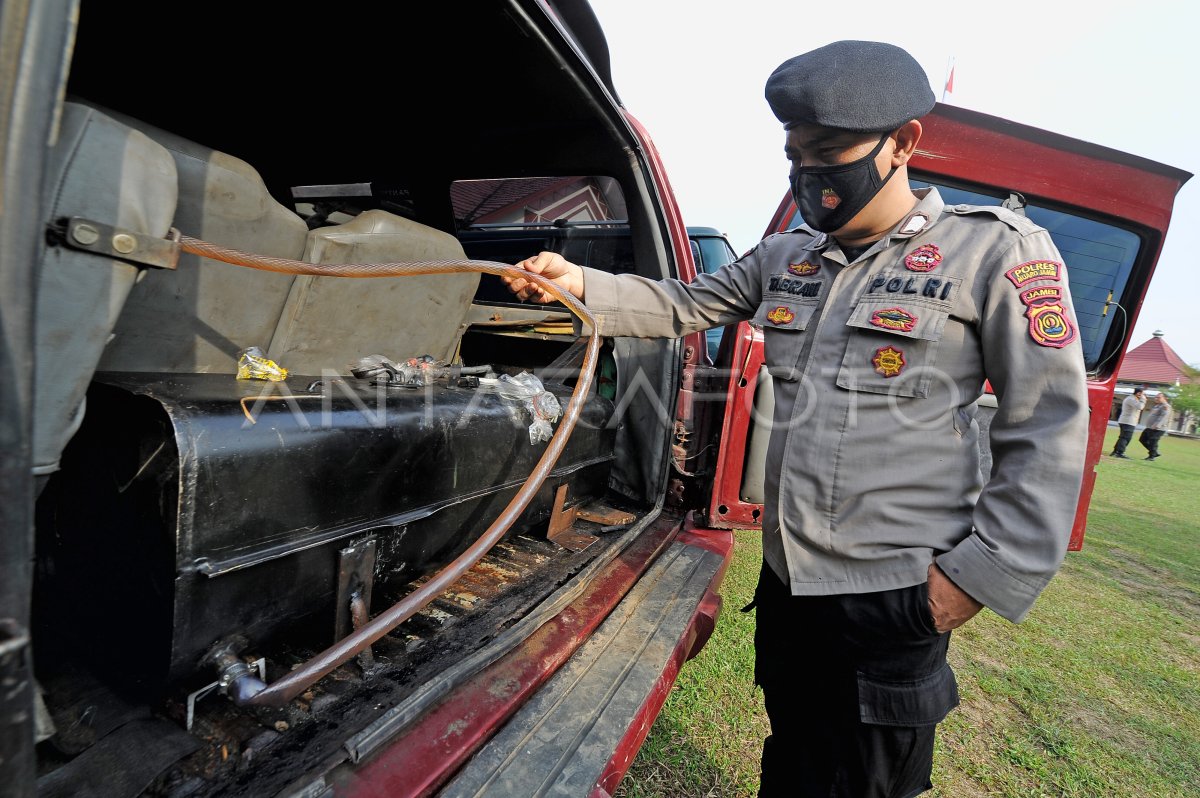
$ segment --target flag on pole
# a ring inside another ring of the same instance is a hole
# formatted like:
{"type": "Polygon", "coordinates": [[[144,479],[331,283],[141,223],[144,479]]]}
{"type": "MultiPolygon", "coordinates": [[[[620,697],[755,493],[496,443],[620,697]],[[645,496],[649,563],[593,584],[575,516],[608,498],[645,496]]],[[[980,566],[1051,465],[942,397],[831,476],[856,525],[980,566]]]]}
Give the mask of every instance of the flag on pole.
{"type": "Polygon", "coordinates": [[[951,56],[948,63],[947,77],[942,94],[942,102],[946,102],[949,97],[953,94],[954,88],[954,57],[951,56]]]}

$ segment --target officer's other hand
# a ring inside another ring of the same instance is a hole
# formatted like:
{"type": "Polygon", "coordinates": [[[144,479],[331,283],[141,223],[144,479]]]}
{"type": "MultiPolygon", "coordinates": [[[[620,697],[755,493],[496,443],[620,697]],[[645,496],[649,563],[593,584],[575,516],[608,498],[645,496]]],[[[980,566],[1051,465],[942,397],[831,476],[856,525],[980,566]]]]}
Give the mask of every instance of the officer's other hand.
{"type": "Polygon", "coordinates": [[[935,563],[931,563],[928,569],[928,582],[929,606],[937,631],[943,633],[958,628],[980,611],[983,605],[957,586],[935,563]]]}
{"type": "MultiPolygon", "coordinates": [[[[550,280],[578,298],[583,300],[584,290],[583,272],[581,267],[566,260],[557,253],[543,251],[537,255],[519,262],[516,266],[550,280]]],[[[543,304],[555,301],[543,288],[530,281],[517,277],[501,276],[511,292],[520,300],[543,304]]]]}

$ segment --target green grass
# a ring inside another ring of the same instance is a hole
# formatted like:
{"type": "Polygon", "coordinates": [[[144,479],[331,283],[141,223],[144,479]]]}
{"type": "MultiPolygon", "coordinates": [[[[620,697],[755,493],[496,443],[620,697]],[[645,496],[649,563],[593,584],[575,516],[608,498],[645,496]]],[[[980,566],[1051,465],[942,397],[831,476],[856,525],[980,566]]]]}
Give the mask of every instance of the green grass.
{"type": "MultiPolygon", "coordinates": [[[[1083,551],[1072,552],[1025,622],[1015,626],[986,610],[954,634],[950,657],[959,681],[962,703],[940,727],[932,796],[1028,798],[1047,796],[1174,798],[1200,795],[1200,535],[1200,441],[1167,438],[1162,443],[1163,458],[1153,462],[1102,457],[1083,551]]],[[[752,686],[753,615],[738,612],[751,598],[760,562],[758,533],[738,532],[734,559],[723,587],[725,607],[713,637],[698,657],[687,665],[617,795],[622,798],[756,795],[759,746],[768,729],[760,693],[752,686]]],[[[1128,453],[1137,459],[1144,455],[1135,440],[1128,453]]],[[[1110,431],[1105,451],[1110,451],[1115,431],[1110,431]]]]}

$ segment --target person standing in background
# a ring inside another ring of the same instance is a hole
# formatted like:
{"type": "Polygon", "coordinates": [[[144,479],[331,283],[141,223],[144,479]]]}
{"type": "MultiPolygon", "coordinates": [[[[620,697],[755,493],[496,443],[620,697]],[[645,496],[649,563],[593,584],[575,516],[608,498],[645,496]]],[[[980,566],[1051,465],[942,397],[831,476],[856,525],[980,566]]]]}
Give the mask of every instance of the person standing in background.
{"type": "Polygon", "coordinates": [[[1152,461],[1158,458],[1160,454],[1158,447],[1160,439],[1164,436],[1171,409],[1168,398],[1164,392],[1159,392],[1146,420],[1145,427],[1139,439],[1140,443],[1146,448],[1149,453],[1145,459],[1152,461]]]}
{"type": "Polygon", "coordinates": [[[1132,394],[1124,399],[1118,421],[1120,434],[1110,455],[1122,459],[1130,459],[1125,453],[1127,447],[1131,440],[1146,400],[1143,387],[1137,387],[1132,394]]]}

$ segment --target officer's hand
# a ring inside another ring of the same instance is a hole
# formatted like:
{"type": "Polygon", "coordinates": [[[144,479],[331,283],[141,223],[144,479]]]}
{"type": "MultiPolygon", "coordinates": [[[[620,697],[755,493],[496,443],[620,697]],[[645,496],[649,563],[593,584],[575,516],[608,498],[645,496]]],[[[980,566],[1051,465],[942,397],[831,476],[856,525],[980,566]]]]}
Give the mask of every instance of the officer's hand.
{"type": "MultiPolygon", "coordinates": [[[[584,287],[583,272],[581,267],[566,260],[557,253],[543,251],[534,257],[521,261],[516,266],[551,280],[573,295],[582,300],[584,295],[584,287]]],[[[502,276],[501,278],[518,299],[543,304],[555,301],[544,289],[530,281],[517,277],[502,276]]]]}
{"type": "Polygon", "coordinates": [[[977,601],[951,581],[935,563],[931,563],[928,570],[928,589],[930,610],[938,631],[943,633],[958,628],[980,611],[983,605],[977,601]]]}

